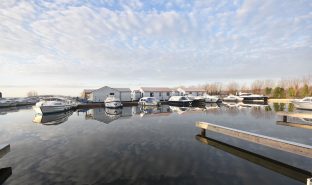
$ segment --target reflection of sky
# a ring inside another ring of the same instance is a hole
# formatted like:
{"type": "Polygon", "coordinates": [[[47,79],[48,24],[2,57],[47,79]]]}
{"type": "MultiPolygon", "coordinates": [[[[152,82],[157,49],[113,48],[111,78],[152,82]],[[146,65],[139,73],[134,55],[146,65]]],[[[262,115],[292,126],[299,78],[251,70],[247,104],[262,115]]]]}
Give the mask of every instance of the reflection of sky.
{"type": "MultiPolygon", "coordinates": [[[[210,146],[202,144],[195,140],[195,135],[199,133],[199,129],[195,127],[195,121],[204,121],[230,127],[307,144],[311,144],[311,131],[307,130],[275,125],[277,118],[273,112],[267,112],[263,109],[245,108],[236,110],[222,106],[217,111],[213,109],[187,114],[180,114],[173,112],[166,116],[157,116],[160,112],[155,112],[154,116],[139,117],[137,113],[124,119],[117,119],[111,124],[104,124],[96,120],[86,120],[83,113],[78,115],[75,113],[69,117],[67,122],[54,126],[48,126],[32,123],[34,112],[30,110],[22,110],[0,116],[0,142],[11,143],[11,152],[0,160],[0,166],[11,166],[14,174],[8,179],[6,184],[20,184],[25,181],[32,185],[40,182],[46,184],[73,184],[79,182],[79,184],[87,184],[109,182],[113,184],[125,184],[130,181],[134,184],[146,182],[154,184],[165,184],[171,182],[178,184],[236,184],[301,184],[286,177],[263,168],[210,146]]],[[[312,161],[306,158],[270,149],[213,133],[207,132],[209,136],[282,161],[295,166],[306,169],[311,171],[312,161]]],[[[130,107],[128,111],[139,110],[134,107],[130,107]]]]}

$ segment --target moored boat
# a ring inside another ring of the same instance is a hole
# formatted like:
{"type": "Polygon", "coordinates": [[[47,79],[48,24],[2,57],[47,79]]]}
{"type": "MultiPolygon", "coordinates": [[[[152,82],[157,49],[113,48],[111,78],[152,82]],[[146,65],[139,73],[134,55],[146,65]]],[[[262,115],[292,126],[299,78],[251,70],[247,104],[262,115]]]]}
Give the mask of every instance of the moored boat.
{"type": "Polygon", "coordinates": [[[239,93],[239,97],[243,98],[243,101],[264,101],[266,102],[268,98],[267,96],[261,95],[250,93],[239,93]]]}
{"type": "Polygon", "coordinates": [[[159,100],[154,97],[144,97],[140,99],[138,103],[139,105],[148,106],[156,106],[160,105],[160,104],[159,100]]]}
{"type": "Polygon", "coordinates": [[[232,95],[230,95],[228,96],[224,98],[223,97],[223,101],[236,101],[234,102],[242,101],[245,99],[243,98],[238,96],[232,95]]]}
{"type": "Polygon", "coordinates": [[[173,105],[187,107],[192,106],[193,100],[190,100],[188,97],[184,96],[171,96],[169,100],[168,101],[169,105],[173,105]]]}
{"type": "Polygon", "coordinates": [[[61,112],[69,110],[77,106],[77,105],[70,100],[63,98],[53,97],[51,98],[47,98],[40,101],[34,106],[33,107],[36,113],[43,114],[53,113],[57,112],[61,112]]]}
{"type": "Polygon", "coordinates": [[[110,108],[118,108],[123,106],[119,98],[117,98],[114,96],[108,96],[105,100],[105,107],[110,108]]]}
{"type": "Polygon", "coordinates": [[[301,109],[312,110],[312,97],[306,97],[302,99],[296,99],[292,101],[291,101],[294,105],[296,108],[301,109]]]}
{"type": "Polygon", "coordinates": [[[216,96],[204,95],[205,102],[208,103],[214,103],[221,102],[221,99],[220,98],[216,96]]]}

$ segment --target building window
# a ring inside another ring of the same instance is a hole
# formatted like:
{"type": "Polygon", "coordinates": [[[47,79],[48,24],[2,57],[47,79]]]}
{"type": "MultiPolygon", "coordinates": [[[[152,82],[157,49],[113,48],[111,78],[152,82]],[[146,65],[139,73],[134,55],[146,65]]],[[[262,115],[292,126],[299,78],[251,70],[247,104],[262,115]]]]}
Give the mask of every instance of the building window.
{"type": "Polygon", "coordinates": [[[154,93],[152,92],[150,92],[150,97],[153,97],[154,95],[154,93]]]}
{"type": "Polygon", "coordinates": [[[160,98],[162,94],[160,93],[162,92],[159,92],[159,96],[160,98]]]}
{"type": "Polygon", "coordinates": [[[170,92],[167,92],[167,96],[170,96],[170,92]]]}
{"type": "Polygon", "coordinates": [[[114,93],[110,93],[110,95],[114,95],[114,93]]]}

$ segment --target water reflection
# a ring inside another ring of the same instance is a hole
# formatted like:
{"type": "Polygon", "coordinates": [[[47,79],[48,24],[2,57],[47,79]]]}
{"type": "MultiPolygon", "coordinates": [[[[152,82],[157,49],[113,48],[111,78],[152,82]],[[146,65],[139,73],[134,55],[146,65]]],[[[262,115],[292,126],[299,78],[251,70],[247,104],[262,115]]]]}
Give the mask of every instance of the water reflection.
{"type": "Polygon", "coordinates": [[[211,138],[206,137],[204,134],[200,134],[202,135],[196,135],[195,139],[201,142],[201,143],[209,145],[236,156],[251,162],[255,164],[259,165],[268,169],[286,176],[303,183],[305,183],[307,179],[311,177],[312,173],[308,171],[301,169],[295,167],[275,160],[255,153],[233,146],[211,138]]]}
{"type": "Polygon", "coordinates": [[[49,126],[50,125],[58,125],[67,121],[69,117],[73,114],[73,111],[69,111],[65,112],[57,113],[43,115],[41,114],[36,114],[33,120],[34,123],[40,123],[40,124],[49,126]]]}
{"type": "Polygon", "coordinates": [[[27,106],[19,106],[15,107],[17,106],[13,107],[6,107],[0,108],[0,115],[5,115],[9,113],[12,113],[17,112],[21,110],[30,109],[33,107],[29,105],[25,105],[27,106]]]}

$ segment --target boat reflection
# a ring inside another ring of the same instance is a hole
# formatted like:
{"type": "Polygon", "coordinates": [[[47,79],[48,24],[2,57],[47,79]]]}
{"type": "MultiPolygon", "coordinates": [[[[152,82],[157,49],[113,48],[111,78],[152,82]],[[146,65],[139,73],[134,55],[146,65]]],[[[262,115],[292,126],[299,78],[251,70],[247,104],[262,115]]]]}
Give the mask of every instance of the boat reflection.
{"type": "Polygon", "coordinates": [[[21,106],[15,107],[17,106],[11,107],[1,107],[0,110],[0,115],[5,115],[9,113],[19,112],[17,111],[21,110],[30,109],[33,107],[29,105],[24,105],[26,106],[21,106]]]}
{"type": "Polygon", "coordinates": [[[103,123],[108,124],[116,120],[121,118],[124,119],[129,117],[132,116],[132,107],[125,107],[116,109],[108,108],[99,108],[89,109],[89,110],[85,112],[85,119],[91,119],[96,120],[103,123]]]}
{"type": "Polygon", "coordinates": [[[73,114],[73,111],[68,111],[66,112],[56,113],[44,115],[40,114],[36,114],[33,120],[34,123],[40,123],[40,124],[49,126],[52,125],[58,125],[67,121],[69,117],[73,114]]]}
{"type": "Polygon", "coordinates": [[[200,141],[201,143],[209,145],[226,152],[231,154],[263,167],[286,176],[303,183],[306,183],[308,178],[312,177],[312,173],[308,171],[301,169],[295,167],[267,157],[248,151],[241,148],[230,145],[214,139],[206,137],[204,134],[200,134],[202,135],[197,135],[195,136],[196,140],[200,141]]]}
{"type": "Polygon", "coordinates": [[[154,116],[166,116],[170,115],[172,111],[171,110],[169,106],[167,105],[164,105],[160,106],[140,106],[139,111],[137,114],[139,114],[140,117],[145,117],[149,116],[147,117],[154,116]]]}

